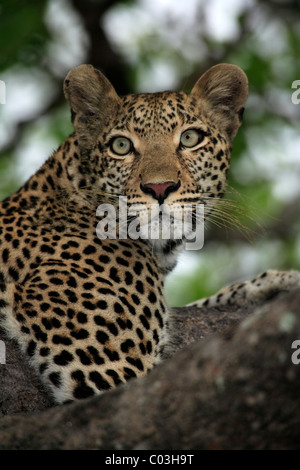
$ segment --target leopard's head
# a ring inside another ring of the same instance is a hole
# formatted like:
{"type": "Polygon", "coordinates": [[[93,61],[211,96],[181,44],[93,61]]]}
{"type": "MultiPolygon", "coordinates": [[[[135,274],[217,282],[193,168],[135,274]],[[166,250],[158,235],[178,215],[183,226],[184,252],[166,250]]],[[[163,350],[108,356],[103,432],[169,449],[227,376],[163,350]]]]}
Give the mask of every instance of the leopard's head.
{"type": "MultiPolygon", "coordinates": [[[[139,206],[145,209],[150,218],[138,219],[143,227],[150,228],[146,221],[157,222],[171,205],[177,204],[177,208],[194,205],[204,204],[210,213],[212,205],[208,201],[222,197],[225,190],[232,143],[241,123],[243,111],[248,92],[248,84],[246,75],[239,67],[229,64],[220,64],[211,68],[201,76],[189,94],[182,92],[169,92],[134,94],[120,97],[106,77],[90,65],[82,65],[71,70],[65,80],[64,91],[71,108],[73,122],[80,149],[80,158],[88,165],[93,176],[90,190],[102,192],[110,196],[126,196],[128,208],[133,210],[139,206]]],[[[172,213],[172,223],[177,219],[182,221],[182,214],[178,210],[177,215],[172,213]]],[[[189,227],[192,231],[194,221],[189,227]]]]}

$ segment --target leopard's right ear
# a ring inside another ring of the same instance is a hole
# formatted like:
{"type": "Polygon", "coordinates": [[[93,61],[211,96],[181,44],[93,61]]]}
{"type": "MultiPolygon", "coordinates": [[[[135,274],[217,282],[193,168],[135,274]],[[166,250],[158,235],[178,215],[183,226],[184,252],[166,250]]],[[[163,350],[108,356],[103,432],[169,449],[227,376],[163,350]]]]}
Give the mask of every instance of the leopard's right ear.
{"type": "Polygon", "coordinates": [[[82,153],[86,153],[96,144],[98,135],[102,126],[116,113],[120,102],[120,99],[115,90],[107,78],[99,71],[91,65],[81,65],[72,69],[65,78],[64,85],[64,94],[71,107],[73,125],[77,135],[80,148],[82,153]]]}

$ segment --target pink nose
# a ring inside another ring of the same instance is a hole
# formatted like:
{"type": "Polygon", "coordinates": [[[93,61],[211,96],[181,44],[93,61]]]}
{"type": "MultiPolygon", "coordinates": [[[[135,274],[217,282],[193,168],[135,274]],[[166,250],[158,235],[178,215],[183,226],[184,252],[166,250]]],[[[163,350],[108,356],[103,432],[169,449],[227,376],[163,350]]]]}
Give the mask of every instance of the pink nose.
{"type": "Polygon", "coordinates": [[[167,197],[170,193],[176,191],[180,186],[180,180],[176,183],[172,181],[169,181],[161,183],[149,183],[142,185],[141,183],[141,190],[147,194],[150,194],[153,198],[158,200],[159,203],[163,203],[163,202],[167,197]]]}

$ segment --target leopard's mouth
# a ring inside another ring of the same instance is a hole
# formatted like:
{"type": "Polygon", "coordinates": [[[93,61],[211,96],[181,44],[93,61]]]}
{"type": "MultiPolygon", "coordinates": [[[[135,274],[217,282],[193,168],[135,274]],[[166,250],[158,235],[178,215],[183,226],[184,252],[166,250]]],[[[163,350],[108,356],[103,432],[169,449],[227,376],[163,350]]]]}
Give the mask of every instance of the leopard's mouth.
{"type": "Polygon", "coordinates": [[[203,230],[204,216],[204,205],[198,205],[164,204],[160,205],[157,203],[150,206],[142,206],[137,212],[136,208],[131,208],[129,212],[128,235],[134,239],[138,238],[147,239],[152,241],[157,240],[183,240],[190,239],[195,230],[203,230]]]}

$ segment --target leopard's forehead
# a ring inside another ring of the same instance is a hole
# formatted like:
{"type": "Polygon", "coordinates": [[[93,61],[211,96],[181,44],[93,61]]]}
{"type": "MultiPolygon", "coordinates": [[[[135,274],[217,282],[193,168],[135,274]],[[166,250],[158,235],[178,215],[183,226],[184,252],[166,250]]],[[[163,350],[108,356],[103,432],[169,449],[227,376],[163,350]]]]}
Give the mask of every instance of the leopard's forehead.
{"type": "Polygon", "coordinates": [[[124,106],[132,106],[136,109],[139,108],[147,107],[147,109],[156,109],[158,108],[166,112],[169,108],[172,109],[186,101],[188,96],[186,93],[182,92],[165,91],[163,92],[149,93],[131,94],[124,96],[122,99],[124,106]]]}
{"type": "Polygon", "coordinates": [[[185,123],[194,123],[196,119],[195,114],[195,108],[194,104],[187,94],[183,92],[171,92],[167,91],[165,92],[136,94],[128,95],[122,98],[122,112],[124,113],[122,121],[138,134],[145,134],[151,130],[166,133],[172,132],[176,127],[185,123]]]}

